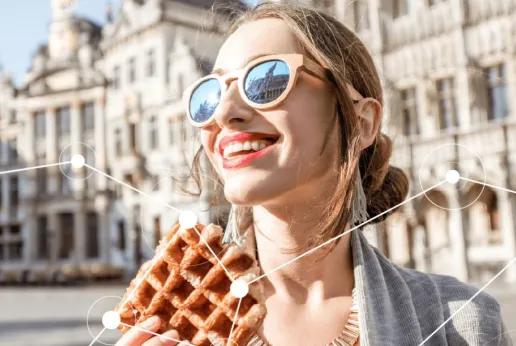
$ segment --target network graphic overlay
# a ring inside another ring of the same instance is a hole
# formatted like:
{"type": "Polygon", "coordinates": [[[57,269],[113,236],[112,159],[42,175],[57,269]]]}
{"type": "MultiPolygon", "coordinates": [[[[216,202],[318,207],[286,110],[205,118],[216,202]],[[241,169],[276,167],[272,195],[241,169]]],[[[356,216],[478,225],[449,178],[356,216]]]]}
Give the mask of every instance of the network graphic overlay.
{"type": "MultiPolygon", "coordinates": [[[[182,210],[162,201],[163,206],[179,213],[178,219],[181,229],[194,229],[197,234],[226,273],[232,282],[230,289],[231,294],[238,299],[235,315],[238,315],[241,301],[249,293],[249,285],[277,271],[324,246],[405,204],[423,195],[430,200],[427,193],[436,188],[446,184],[456,185],[460,182],[467,182],[497,189],[516,195],[516,191],[490,184],[485,182],[485,169],[483,181],[472,179],[460,174],[456,169],[450,169],[444,173],[444,179],[423,190],[420,178],[422,191],[406,199],[397,205],[338,235],[296,257],[257,277],[248,282],[242,279],[235,280],[208,243],[196,226],[198,218],[194,211],[182,210]]],[[[59,166],[64,175],[71,178],[66,172],[66,167],[76,170],[86,168],[115,182],[156,202],[156,198],[102,171],[87,163],[84,156],[77,154],[68,159],[68,155],[60,155],[60,162],[17,169],[0,172],[1,175],[24,172],[37,169],[59,166]]],[[[92,335],[93,339],[88,346],[92,346],[97,342],[104,345],[111,345],[113,344],[101,342],[100,338],[105,331],[117,329],[121,325],[139,330],[159,337],[164,340],[174,341],[183,346],[192,344],[150,331],[139,326],[126,324],[121,321],[119,313],[114,310],[106,310],[102,316],[102,329],[96,335],[92,335]]],[[[467,301],[435,330],[424,339],[418,346],[422,346],[438,331],[504,272],[516,262],[516,257],[514,257],[467,301]]],[[[88,312],[88,317],[94,305],[105,299],[112,299],[120,303],[123,297],[107,296],[100,298],[92,304],[88,312]]],[[[142,283],[153,267],[152,262],[148,269],[131,293],[136,292],[136,288],[142,283]]],[[[457,145],[452,143],[440,146],[427,155],[421,166],[423,166],[424,161],[436,151],[446,146],[457,145]]],[[[231,337],[237,319],[235,318],[232,324],[227,344],[231,344],[231,337]]],[[[125,301],[131,300],[133,295],[129,294],[125,301]]],[[[88,324],[88,331],[92,334],[90,329],[88,324]]],[[[466,207],[473,204],[469,203],[466,207]]]]}

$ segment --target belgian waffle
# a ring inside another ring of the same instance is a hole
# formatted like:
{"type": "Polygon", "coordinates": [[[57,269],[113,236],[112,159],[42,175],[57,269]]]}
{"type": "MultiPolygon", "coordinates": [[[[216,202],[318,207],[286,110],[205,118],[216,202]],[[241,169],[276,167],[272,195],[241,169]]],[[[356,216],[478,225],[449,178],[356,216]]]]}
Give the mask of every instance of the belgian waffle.
{"type": "Polygon", "coordinates": [[[196,229],[182,229],[177,223],[160,242],[156,250],[156,255],[140,267],[135,277],[130,283],[117,309],[121,318],[120,330],[124,333],[130,328],[123,324],[134,325],[154,315],[158,315],[163,322],[158,334],[173,329],[177,330],[181,339],[198,346],[218,345],[233,345],[245,346],[261,324],[266,313],[261,285],[257,281],[249,285],[249,292],[241,301],[237,317],[236,312],[239,299],[230,293],[231,279],[241,278],[248,282],[259,274],[259,268],[255,259],[244,249],[235,245],[221,246],[222,228],[214,224],[205,225],[197,224],[196,229]],[[229,273],[230,277],[205,244],[208,243],[229,273]],[[230,342],[228,343],[230,332],[234,323],[230,342]],[[205,242],[199,238],[197,231],[201,234],[205,242]]]}

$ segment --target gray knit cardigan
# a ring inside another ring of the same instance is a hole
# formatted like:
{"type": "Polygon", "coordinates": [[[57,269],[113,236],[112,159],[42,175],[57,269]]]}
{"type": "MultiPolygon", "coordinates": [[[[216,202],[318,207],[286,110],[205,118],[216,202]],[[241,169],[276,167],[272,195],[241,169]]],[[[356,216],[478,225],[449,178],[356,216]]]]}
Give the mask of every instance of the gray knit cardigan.
{"type": "MultiPolygon", "coordinates": [[[[385,257],[377,248],[369,244],[361,230],[351,231],[351,245],[359,312],[360,334],[360,346],[417,346],[444,323],[452,314],[460,308],[479,290],[475,287],[462,282],[451,276],[425,273],[398,266],[385,257]]],[[[457,314],[423,344],[429,346],[460,346],[464,345],[485,346],[512,346],[512,340],[502,320],[498,302],[487,293],[481,292],[457,314]]],[[[256,345],[263,345],[263,341],[256,336],[249,344],[256,345]]],[[[374,232],[374,225],[367,225],[364,232],[374,232]]]]}

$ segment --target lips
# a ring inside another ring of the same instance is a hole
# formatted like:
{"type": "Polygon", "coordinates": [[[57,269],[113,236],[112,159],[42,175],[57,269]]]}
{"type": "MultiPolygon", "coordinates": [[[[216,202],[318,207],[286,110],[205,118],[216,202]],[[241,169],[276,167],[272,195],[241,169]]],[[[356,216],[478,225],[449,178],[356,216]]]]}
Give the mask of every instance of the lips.
{"type": "Polygon", "coordinates": [[[220,141],[217,148],[220,156],[222,157],[224,152],[224,148],[231,144],[236,143],[243,143],[247,141],[260,140],[268,140],[269,144],[273,144],[279,139],[279,135],[268,134],[264,133],[248,132],[242,132],[232,135],[228,136],[224,136],[220,141]]]}
{"type": "Polygon", "coordinates": [[[270,152],[275,148],[275,143],[273,143],[265,147],[258,151],[251,151],[253,152],[245,151],[248,153],[243,154],[239,154],[234,157],[226,158],[222,156],[222,164],[224,169],[233,169],[240,168],[244,167],[248,165],[254,160],[258,158],[266,155],[270,152]]]}

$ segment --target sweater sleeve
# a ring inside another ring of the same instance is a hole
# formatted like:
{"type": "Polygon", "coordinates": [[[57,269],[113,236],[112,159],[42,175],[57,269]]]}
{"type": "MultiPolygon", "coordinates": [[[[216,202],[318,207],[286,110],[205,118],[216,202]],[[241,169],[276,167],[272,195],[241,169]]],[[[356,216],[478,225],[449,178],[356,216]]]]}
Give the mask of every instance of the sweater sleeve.
{"type": "Polygon", "coordinates": [[[435,279],[440,291],[444,314],[444,320],[451,319],[444,327],[446,331],[446,336],[449,346],[462,345],[476,345],[481,346],[485,345],[508,346],[513,346],[511,335],[507,330],[502,317],[500,304],[494,297],[484,291],[478,292],[478,288],[466,283],[460,281],[453,277],[445,275],[430,274],[435,279]]]}

